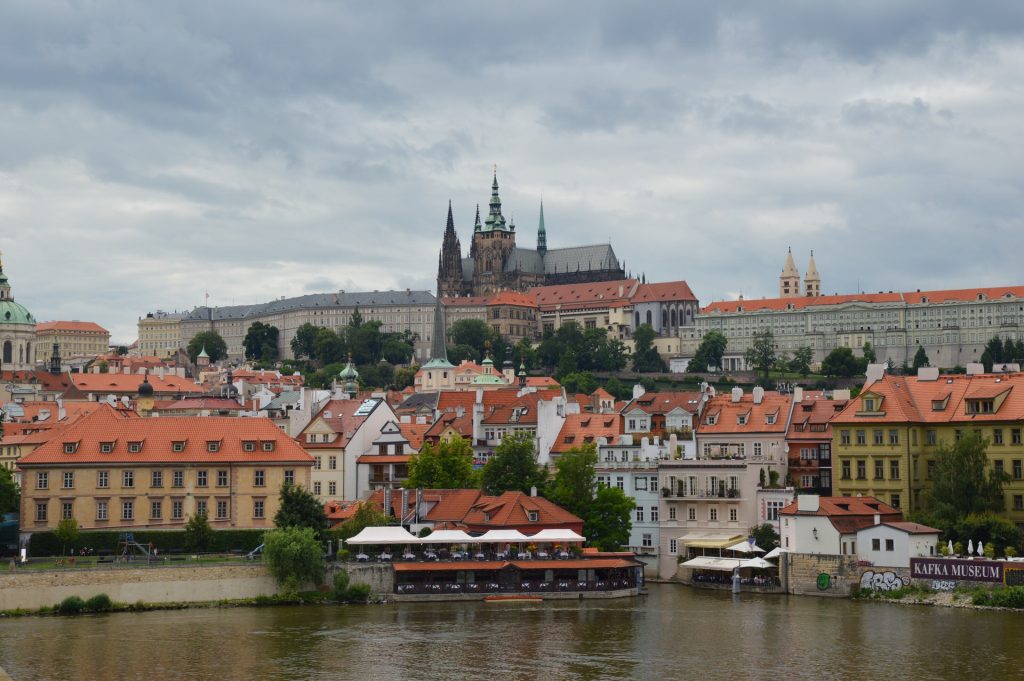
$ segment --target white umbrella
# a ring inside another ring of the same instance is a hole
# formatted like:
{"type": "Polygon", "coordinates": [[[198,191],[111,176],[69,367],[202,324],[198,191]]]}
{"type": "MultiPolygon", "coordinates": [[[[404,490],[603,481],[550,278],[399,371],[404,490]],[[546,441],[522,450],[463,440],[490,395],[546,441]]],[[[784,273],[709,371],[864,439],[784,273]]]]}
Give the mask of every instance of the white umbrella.
{"type": "Polygon", "coordinates": [[[949,557],[954,555],[954,549],[952,539],[948,540],[948,544],[947,548],[949,557]]]}
{"type": "Polygon", "coordinates": [[[977,547],[977,556],[981,556],[985,555],[983,550],[984,546],[982,542],[980,541],[979,540],[977,547]]]}
{"type": "Polygon", "coordinates": [[[728,547],[726,550],[745,553],[764,553],[764,550],[757,546],[756,543],[745,540],[728,547]]]}
{"type": "Polygon", "coordinates": [[[973,540],[969,540],[967,554],[968,555],[972,555],[974,552],[974,545],[973,540]]]}
{"type": "Polygon", "coordinates": [[[749,559],[745,559],[741,561],[740,567],[746,567],[763,569],[766,568],[775,568],[775,565],[760,557],[756,557],[749,559]]]}
{"type": "Polygon", "coordinates": [[[768,552],[763,558],[768,559],[778,558],[783,552],[781,547],[777,547],[768,552]]]}

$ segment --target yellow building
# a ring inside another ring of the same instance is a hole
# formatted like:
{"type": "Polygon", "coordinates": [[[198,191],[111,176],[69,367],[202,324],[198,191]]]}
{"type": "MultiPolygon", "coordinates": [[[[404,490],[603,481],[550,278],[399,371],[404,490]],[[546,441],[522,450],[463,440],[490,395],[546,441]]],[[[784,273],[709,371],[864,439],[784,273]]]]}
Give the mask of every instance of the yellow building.
{"type": "Polygon", "coordinates": [[[135,352],[143,356],[154,356],[162,359],[166,359],[174,355],[183,345],[180,330],[182,315],[177,313],[168,313],[160,311],[154,313],[150,313],[138,320],[138,340],[135,352]]]}
{"type": "Polygon", "coordinates": [[[107,353],[109,349],[110,335],[108,331],[94,322],[70,321],[51,321],[37,324],[34,360],[37,364],[49,362],[54,344],[59,346],[60,356],[64,359],[75,357],[92,357],[107,353]]]}
{"type": "Polygon", "coordinates": [[[993,468],[1004,472],[1010,477],[1005,487],[1005,515],[1017,524],[1024,525],[1024,444],[1021,439],[1024,426],[1024,374],[939,375],[937,369],[925,369],[917,376],[884,376],[867,384],[861,394],[833,419],[834,494],[844,496],[872,496],[910,513],[920,509],[924,492],[929,488],[937,452],[942,445],[950,445],[966,433],[976,432],[988,441],[987,454],[993,468]]]}
{"type": "Polygon", "coordinates": [[[56,433],[49,441],[17,462],[22,474],[21,525],[23,531],[52,531],[62,519],[73,518],[82,529],[182,529],[190,516],[204,512],[215,529],[271,528],[279,505],[279,489],[286,482],[308,487],[313,459],[268,419],[209,417],[144,418],[105,406],[56,433]]]}

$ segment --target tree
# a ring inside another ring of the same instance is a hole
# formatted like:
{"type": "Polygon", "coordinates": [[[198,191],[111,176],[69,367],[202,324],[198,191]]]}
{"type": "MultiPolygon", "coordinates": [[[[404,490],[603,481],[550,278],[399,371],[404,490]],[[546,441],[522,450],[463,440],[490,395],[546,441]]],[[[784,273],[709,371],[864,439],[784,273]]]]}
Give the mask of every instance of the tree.
{"type": "Polygon", "coordinates": [[[395,390],[403,390],[408,387],[413,386],[415,381],[415,376],[420,367],[414,364],[408,367],[400,367],[395,370],[393,377],[393,386],[395,390]]]}
{"type": "Polygon", "coordinates": [[[303,358],[314,359],[316,356],[315,346],[314,344],[318,334],[319,328],[307,322],[300,326],[296,331],[290,343],[294,358],[303,358]]]}
{"type": "Polygon", "coordinates": [[[275,525],[280,528],[287,527],[304,527],[312,529],[318,538],[322,538],[328,523],[322,504],[313,494],[301,486],[288,483],[283,483],[280,490],[280,506],[274,518],[275,525]]]}
{"type": "Polygon", "coordinates": [[[1011,521],[995,513],[988,512],[984,513],[974,513],[967,516],[957,524],[954,531],[947,538],[964,542],[971,540],[988,544],[993,544],[998,554],[1005,555],[1006,547],[1010,546],[1015,548],[1019,546],[1022,538],[1020,529],[1011,521]]]}
{"type": "Polygon", "coordinates": [[[751,345],[745,353],[746,363],[760,372],[763,380],[767,381],[769,372],[775,363],[776,356],[774,338],[770,329],[765,329],[755,333],[751,345]]]}
{"type": "Polygon", "coordinates": [[[186,347],[186,352],[191,362],[195,364],[198,356],[204,348],[212,364],[227,357],[227,347],[226,343],[219,333],[212,330],[208,330],[196,334],[189,342],[186,347]]]}
{"type": "Polygon", "coordinates": [[[18,487],[12,475],[6,468],[0,467],[0,515],[7,513],[16,513],[19,509],[19,492],[18,487]]]}
{"type": "Polygon", "coordinates": [[[309,582],[319,585],[323,580],[323,551],[315,529],[307,527],[283,527],[265,532],[263,556],[265,563],[279,585],[284,587],[285,593],[295,593],[302,584],[309,582]]]}
{"type": "Polygon", "coordinates": [[[246,359],[273,361],[277,360],[279,356],[278,343],[280,330],[276,327],[256,320],[248,329],[243,342],[246,359]]]}
{"type": "Polygon", "coordinates": [[[655,332],[651,324],[640,324],[634,332],[633,336],[634,340],[633,365],[634,370],[640,373],[667,372],[667,366],[659,354],[654,344],[655,332]]]}
{"type": "Polygon", "coordinates": [[[465,345],[475,349],[477,357],[482,357],[485,351],[485,347],[488,342],[493,343],[497,334],[485,321],[478,319],[463,319],[452,324],[447,334],[453,345],[465,345]]]}
{"type": "Polygon", "coordinates": [[[923,346],[919,346],[914,356],[912,367],[914,371],[915,371],[921,368],[930,366],[930,362],[923,346]]]}
{"type": "Polygon", "coordinates": [[[616,551],[628,544],[631,527],[631,516],[636,502],[617,487],[600,486],[585,515],[584,533],[589,543],[603,551],[616,551]]]}
{"type": "Polygon", "coordinates": [[[342,337],[330,329],[321,327],[317,329],[312,341],[313,349],[313,356],[321,367],[342,362],[346,359],[347,345],[342,337]]]}
{"type": "Polygon", "coordinates": [[[866,341],[862,349],[863,357],[867,364],[871,364],[876,363],[877,359],[876,353],[871,343],[866,341]]]}
{"type": "Polygon", "coordinates": [[[413,455],[408,465],[409,475],[405,483],[406,488],[455,489],[477,488],[478,484],[478,475],[473,469],[473,453],[469,442],[462,438],[456,438],[446,442],[442,441],[437,445],[425,442],[418,455],[413,455]]]}
{"type": "Polygon", "coordinates": [[[791,371],[798,373],[805,378],[810,373],[811,367],[811,362],[813,358],[813,349],[808,346],[801,346],[795,350],[792,359],[790,360],[789,367],[791,371]]]}
{"type": "Polygon", "coordinates": [[[393,518],[369,502],[365,501],[360,503],[355,512],[350,518],[332,532],[339,539],[346,540],[357,535],[367,527],[378,527],[390,524],[393,518]]]}
{"type": "Polygon", "coordinates": [[[502,438],[493,455],[484,467],[482,473],[482,487],[487,494],[496,496],[508,491],[519,491],[529,494],[534,487],[538,489],[538,493],[542,493],[547,476],[547,471],[537,463],[535,446],[530,435],[523,433],[511,433],[502,438]]]}
{"type": "Polygon", "coordinates": [[[924,496],[924,508],[946,529],[954,527],[970,514],[990,512],[1001,513],[1004,509],[1003,486],[1008,479],[1007,475],[990,466],[987,451],[988,442],[974,432],[965,434],[951,445],[943,443],[936,452],[932,486],[924,496]]]}
{"type": "Polygon", "coordinates": [[[549,486],[547,498],[577,516],[584,518],[594,498],[595,467],[598,459],[596,445],[592,442],[579,447],[575,447],[561,454],[555,464],[555,474],[549,486]]]}
{"type": "Polygon", "coordinates": [[[851,349],[847,347],[838,347],[833,350],[827,355],[822,363],[821,372],[827,376],[836,377],[853,377],[864,373],[866,369],[866,365],[862,358],[855,357],[851,349]]]}
{"type": "Polygon", "coordinates": [[[78,539],[80,532],[78,524],[76,520],[72,518],[64,518],[59,522],[54,531],[54,535],[61,544],[61,555],[66,554],[66,548],[74,543],[78,539]]]}
{"type": "Polygon", "coordinates": [[[463,361],[468,361],[477,362],[481,361],[482,357],[481,353],[471,346],[463,344],[452,346],[448,346],[447,351],[449,361],[457,366],[463,361]]]}
{"type": "Polygon", "coordinates": [[[406,364],[410,362],[414,352],[414,339],[405,337],[405,333],[391,333],[386,335],[382,345],[382,354],[383,360],[393,365],[406,364]]]}
{"type": "Polygon", "coordinates": [[[589,395],[597,389],[598,385],[596,380],[591,372],[574,372],[561,377],[560,382],[565,389],[567,393],[580,393],[589,395]]]}
{"type": "Polygon", "coordinates": [[[191,516],[186,524],[184,532],[184,545],[187,551],[200,552],[207,550],[212,543],[214,531],[209,524],[206,513],[198,513],[191,516]]]}
{"type": "Polygon", "coordinates": [[[716,330],[711,330],[703,338],[688,366],[688,371],[692,373],[700,373],[713,369],[720,371],[723,358],[728,342],[726,337],[720,332],[716,330]]]}
{"type": "Polygon", "coordinates": [[[604,385],[605,390],[618,400],[624,400],[629,399],[632,395],[632,390],[621,382],[618,378],[612,377],[604,385]]]}
{"type": "Polygon", "coordinates": [[[771,523],[764,523],[764,524],[750,528],[749,532],[749,536],[754,538],[755,544],[767,552],[779,546],[779,535],[771,523]]]}

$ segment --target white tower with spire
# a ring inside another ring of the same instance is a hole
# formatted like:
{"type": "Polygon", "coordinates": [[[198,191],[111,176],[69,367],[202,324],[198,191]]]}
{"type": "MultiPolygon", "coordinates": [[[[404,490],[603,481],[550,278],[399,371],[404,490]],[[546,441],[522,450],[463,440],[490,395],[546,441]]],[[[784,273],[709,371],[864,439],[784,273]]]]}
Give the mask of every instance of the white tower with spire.
{"type": "Polygon", "coordinates": [[[779,296],[782,298],[800,297],[800,276],[793,259],[791,248],[789,248],[784,268],[780,277],[780,289],[779,296]]]}
{"type": "Polygon", "coordinates": [[[806,274],[804,278],[804,295],[807,297],[819,297],[821,294],[821,279],[816,267],[813,250],[811,250],[806,274]]]}

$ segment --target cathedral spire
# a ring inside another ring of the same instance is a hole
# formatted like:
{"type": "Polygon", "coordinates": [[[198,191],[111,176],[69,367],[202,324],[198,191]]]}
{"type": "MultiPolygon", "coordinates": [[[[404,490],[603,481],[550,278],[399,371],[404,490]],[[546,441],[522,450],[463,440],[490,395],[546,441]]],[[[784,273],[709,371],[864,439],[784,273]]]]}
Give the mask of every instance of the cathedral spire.
{"type": "Polygon", "coordinates": [[[478,232],[481,231],[481,227],[480,210],[479,204],[476,204],[476,211],[474,227],[474,232],[478,232]]]}
{"type": "Polygon", "coordinates": [[[543,257],[547,251],[546,240],[546,234],[544,214],[543,199],[541,199],[539,221],[537,244],[537,252],[543,257]]]}
{"type": "Polygon", "coordinates": [[[810,297],[817,297],[821,295],[821,279],[816,267],[813,249],[810,254],[807,271],[804,280],[804,288],[805,296],[810,297]]]}
{"type": "Polygon", "coordinates": [[[492,186],[492,190],[489,208],[489,213],[484,224],[484,231],[500,230],[502,231],[506,230],[506,223],[501,211],[501,200],[499,194],[499,187],[496,175],[496,166],[495,164],[492,186]]]}
{"type": "Polygon", "coordinates": [[[779,278],[780,284],[779,296],[783,298],[794,297],[799,297],[800,293],[800,276],[793,259],[791,247],[788,250],[784,268],[779,278]]]}

